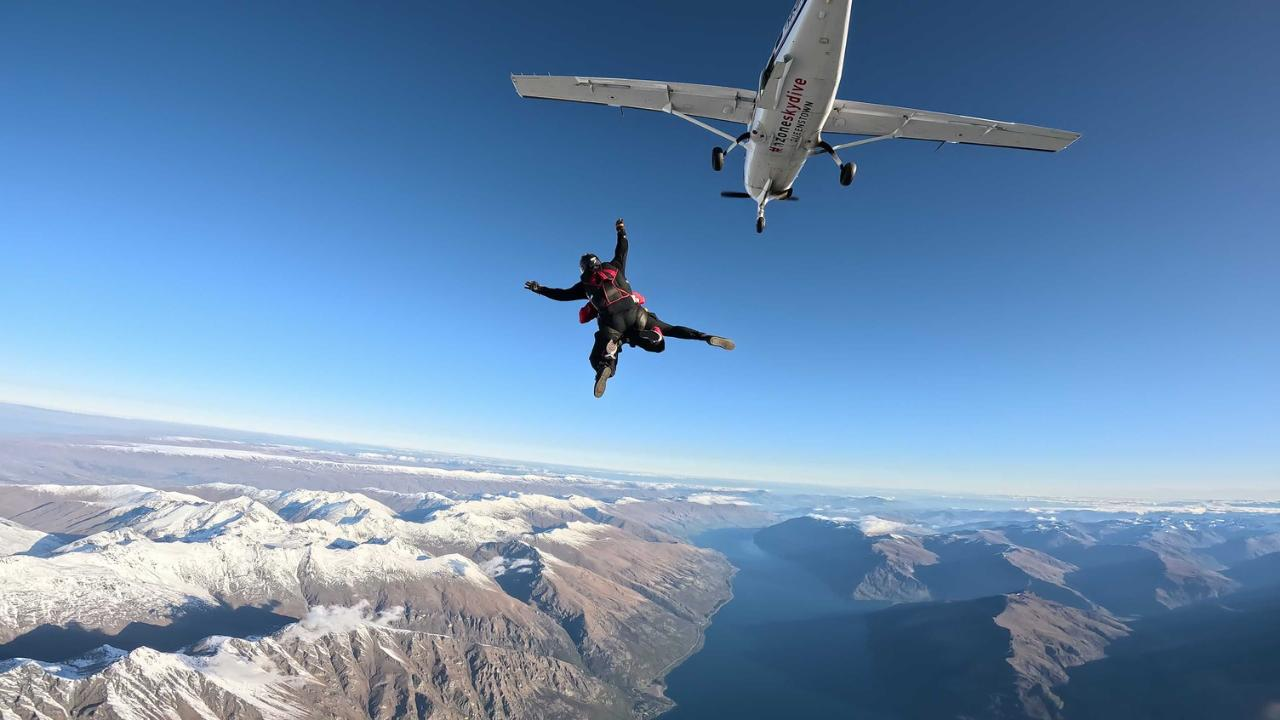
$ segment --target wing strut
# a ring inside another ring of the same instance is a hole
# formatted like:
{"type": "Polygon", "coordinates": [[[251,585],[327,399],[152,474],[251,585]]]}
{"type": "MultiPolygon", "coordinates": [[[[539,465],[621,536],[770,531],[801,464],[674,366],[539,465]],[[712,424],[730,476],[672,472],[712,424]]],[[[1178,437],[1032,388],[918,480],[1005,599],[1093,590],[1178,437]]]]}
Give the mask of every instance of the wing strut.
{"type": "Polygon", "coordinates": [[[717,128],[684,113],[673,109],[669,103],[662,111],[685,120],[710,132],[732,143],[736,142],[735,137],[717,128]]]}
{"type": "MultiPolygon", "coordinates": [[[[893,134],[878,136],[832,146],[832,151],[837,151],[884,140],[895,139],[899,138],[896,130],[893,134]]],[[[818,152],[826,152],[819,149],[818,152]]]]}
{"type": "MultiPolygon", "coordinates": [[[[888,139],[897,139],[902,132],[914,117],[914,115],[906,115],[899,126],[891,133],[841,144],[829,147],[829,149],[817,147],[812,152],[818,153],[829,152],[834,156],[837,151],[888,139]]],[[[986,132],[990,132],[993,127],[988,127],[986,132]]],[[[838,158],[836,163],[839,164],[838,158]]]]}

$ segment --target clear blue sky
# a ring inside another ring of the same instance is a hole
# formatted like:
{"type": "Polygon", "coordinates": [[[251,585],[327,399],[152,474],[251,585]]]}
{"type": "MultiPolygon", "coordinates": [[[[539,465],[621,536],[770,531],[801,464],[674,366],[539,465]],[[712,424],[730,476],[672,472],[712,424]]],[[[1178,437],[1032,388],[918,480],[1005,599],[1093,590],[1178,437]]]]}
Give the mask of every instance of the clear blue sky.
{"type": "Polygon", "coordinates": [[[716,197],[740,186],[741,155],[719,176],[708,169],[712,136],[664,115],[518,100],[506,76],[510,71],[613,75],[752,87],[789,8],[789,1],[601,3],[555,0],[489,8],[468,3],[3,3],[0,12],[0,399],[430,448],[661,471],[872,485],[1059,494],[1280,495],[1280,265],[1277,140],[1280,4],[1263,0],[1036,3],[858,0],[841,96],[1076,129],[1085,138],[1060,156],[898,141],[853,152],[861,170],[853,188],[840,188],[830,162],[813,163],[796,186],[802,202],[771,207],[769,232],[755,236],[750,205],[716,197]],[[569,285],[582,251],[608,252],[617,215],[632,228],[631,278],[664,318],[736,338],[735,354],[677,341],[660,357],[629,351],[604,401],[590,396],[589,329],[576,325],[575,308],[527,294],[523,280],[569,285]]]}

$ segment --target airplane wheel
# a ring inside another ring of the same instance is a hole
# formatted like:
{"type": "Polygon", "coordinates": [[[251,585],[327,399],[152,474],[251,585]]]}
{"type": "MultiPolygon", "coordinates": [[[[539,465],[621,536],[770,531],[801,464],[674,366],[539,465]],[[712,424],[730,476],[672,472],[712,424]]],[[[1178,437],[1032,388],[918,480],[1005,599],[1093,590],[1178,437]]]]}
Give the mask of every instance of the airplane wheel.
{"type": "Polygon", "coordinates": [[[765,218],[762,216],[757,218],[756,225],[756,231],[759,235],[759,233],[763,233],[765,226],[765,218]]]}
{"type": "Polygon", "coordinates": [[[712,164],[713,170],[718,172],[723,169],[725,156],[725,152],[721,147],[717,146],[713,148],[712,155],[712,164]]]}
{"type": "Polygon", "coordinates": [[[856,170],[856,166],[851,162],[847,162],[840,167],[840,184],[843,186],[848,186],[852,183],[856,170]]]}

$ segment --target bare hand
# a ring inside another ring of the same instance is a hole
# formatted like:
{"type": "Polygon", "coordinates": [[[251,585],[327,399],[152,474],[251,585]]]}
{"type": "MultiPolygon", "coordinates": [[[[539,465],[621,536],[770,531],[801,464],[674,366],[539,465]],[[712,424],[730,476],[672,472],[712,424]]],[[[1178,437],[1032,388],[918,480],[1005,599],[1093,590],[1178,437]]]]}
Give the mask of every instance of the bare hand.
{"type": "Polygon", "coordinates": [[[538,292],[541,288],[540,284],[536,281],[530,280],[525,283],[525,288],[529,290],[534,292],[538,292]]]}

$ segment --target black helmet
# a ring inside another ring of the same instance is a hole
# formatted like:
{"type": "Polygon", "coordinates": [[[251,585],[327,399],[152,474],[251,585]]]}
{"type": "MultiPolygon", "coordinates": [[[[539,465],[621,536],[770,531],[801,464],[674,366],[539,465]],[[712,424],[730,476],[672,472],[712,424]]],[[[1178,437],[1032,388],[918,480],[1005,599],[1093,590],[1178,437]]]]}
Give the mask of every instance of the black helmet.
{"type": "Polygon", "coordinates": [[[593,272],[600,267],[601,263],[600,259],[595,255],[591,253],[588,253],[581,256],[580,261],[580,268],[583,274],[587,274],[593,272]]]}

